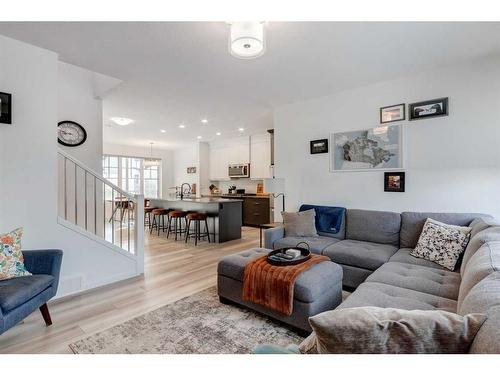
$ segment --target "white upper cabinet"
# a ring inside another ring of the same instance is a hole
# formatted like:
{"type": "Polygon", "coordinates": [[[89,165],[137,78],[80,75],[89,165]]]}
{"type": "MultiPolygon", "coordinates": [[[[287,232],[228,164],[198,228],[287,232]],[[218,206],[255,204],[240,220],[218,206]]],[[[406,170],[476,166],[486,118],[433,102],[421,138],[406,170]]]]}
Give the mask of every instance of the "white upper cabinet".
{"type": "Polygon", "coordinates": [[[238,137],[216,141],[210,143],[210,164],[210,180],[217,181],[229,180],[228,169],[228,164],[246,164],[250,163],[250,177],[253,179],[262,179],[271,177],[271,170],[270,165],[271,161],[270,140],[270,135],[267,133],[254,135],[238,137]]]}
{"type": "Polygon", "coordinates": [[[271,178],[271,151],[270,136],[268,133],[251,136],[250,149],[250,154],[251,158],[250,163],[251,164],[250,171],[250,175],[252,179],[258,179],[271,178]]]}

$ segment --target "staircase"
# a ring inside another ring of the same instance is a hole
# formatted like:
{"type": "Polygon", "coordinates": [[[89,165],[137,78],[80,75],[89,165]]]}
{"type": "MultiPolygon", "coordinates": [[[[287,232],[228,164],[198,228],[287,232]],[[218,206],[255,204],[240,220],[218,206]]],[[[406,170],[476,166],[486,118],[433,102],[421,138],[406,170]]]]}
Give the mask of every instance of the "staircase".
{"type": "Polygon", "coordinates": [[[58,171],[59,175],[58,198],[58,223],[82,235],[87,237],[116,252],[135,261],[137,274],[144,274],[144,195],[132,195],[124,191],[104,178],[98,173],[62,150],[58,150],[58,171]]]}

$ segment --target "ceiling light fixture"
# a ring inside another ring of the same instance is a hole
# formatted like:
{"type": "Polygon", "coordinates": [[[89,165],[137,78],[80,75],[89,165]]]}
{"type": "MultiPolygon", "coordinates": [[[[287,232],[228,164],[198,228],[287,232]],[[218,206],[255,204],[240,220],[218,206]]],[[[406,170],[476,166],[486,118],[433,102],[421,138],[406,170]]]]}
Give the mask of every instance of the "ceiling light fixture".
{"type": "Polygon", "coordinates": [[[180,124],[179,127],[179,128],[184,129],[185,127],[185,125],[184,124],[180,124]]]}
{"type": "Polygon", "coordinates": [[[166,130],[165,129],[161,129],[160,132],[162,133],[166,133],[166,130]]]}
{"type": "Polygon", "coordinates": [[[208,120],[204,118],[204,119],[201,120],[201,123],[206,124],[208,123],[208,120]]]}
{"type": "Polygon", "coordinates": [[[234,22],[230,24],[230,29],[229,48],[232,56],[242,59],[250,59],[260,57],[265,51],[265,43],[264,22],[234,22]]]}
{"type": "Polygon", "coordinates": [[[110,119],[116,124],[122,126],[126,126],[134,122],[132,119],[123,117],[111,117],[110,119]]]}
{"type": "Polygon", "coordinates": [[[153,158],[153,142],[150,142],[150,158],[145,158],[144,161],[144,166],[147,167],[159,166],[161,164],[161,160],[153,158]]]}
{"type": "Polygon", "coordinates": [[[216,135],[219,136],[221,135],[221,132],[217,132],[216,135]]]}
{"type": "Polygon", "coordinates": [[[243,132],[246,130],[242,127],[241,127],[239,128],[238,129],[239,132],[243,132]]]}
{"type": "Polygon", "coordinates": [[[202,139],[202,136],[198,135],[197,138],[198,139],[202,139]]]}

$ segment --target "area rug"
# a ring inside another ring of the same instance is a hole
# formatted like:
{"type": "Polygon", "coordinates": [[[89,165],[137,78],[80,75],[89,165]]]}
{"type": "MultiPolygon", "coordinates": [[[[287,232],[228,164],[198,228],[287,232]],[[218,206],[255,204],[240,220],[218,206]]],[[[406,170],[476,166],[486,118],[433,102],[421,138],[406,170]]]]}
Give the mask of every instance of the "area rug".
{"type": "Polygon", "coordinates": [[[160,308],[69,345],[72,351],[77,354],[114,354],[121,353],[144,354],[216,354],[249,353],[259,344],[274,344],[284,346],[292,344],[299,344],[303,338],[286,328],[263,316],[246,309],[231,305],[220,304],[215,287],[213,287],[160,308]]]}

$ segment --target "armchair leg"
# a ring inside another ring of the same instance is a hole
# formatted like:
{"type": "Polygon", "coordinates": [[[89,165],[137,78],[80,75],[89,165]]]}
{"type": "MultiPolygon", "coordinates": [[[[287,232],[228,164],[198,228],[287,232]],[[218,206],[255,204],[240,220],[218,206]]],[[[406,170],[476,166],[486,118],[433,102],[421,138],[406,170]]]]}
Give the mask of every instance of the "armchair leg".
{"type": "Polygon", "coordinates": [[[51,318],[47,304],[43,304],[39,309],[46,324],[48,326],[52,325],[52,321],[51,318]]]}

